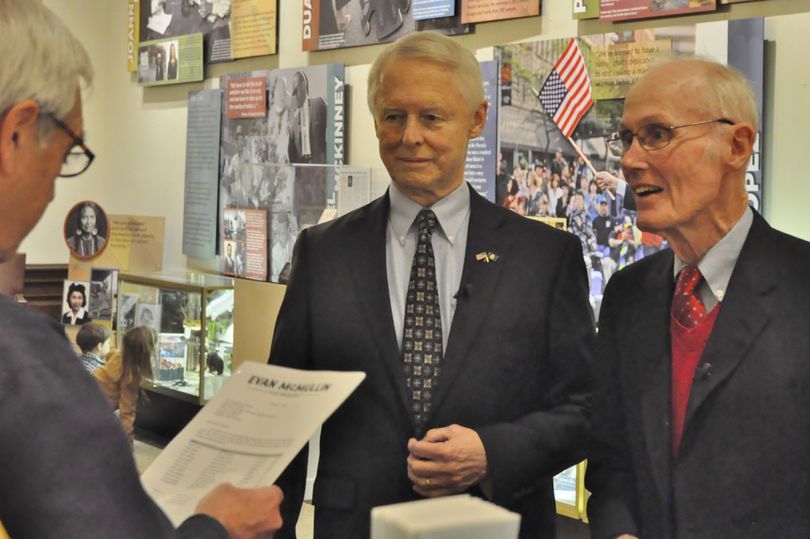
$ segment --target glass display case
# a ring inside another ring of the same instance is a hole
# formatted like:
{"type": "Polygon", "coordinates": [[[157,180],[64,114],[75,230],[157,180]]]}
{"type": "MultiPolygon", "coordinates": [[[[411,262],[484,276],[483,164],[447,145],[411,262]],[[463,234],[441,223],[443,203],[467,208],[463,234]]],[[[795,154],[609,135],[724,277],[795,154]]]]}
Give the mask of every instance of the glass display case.
{"type": "Polygon", "coordinates": [[[209,274],[188,272],[177,274],[140,275],[123,273],[119,276],[118,297],[118,313],[116,321],[117,346],[121,347],[123,335],[132,327],[145,325],[153,328],[157,334],[158,343],[156,355],[153,359],[153,379],[142,382],[146,389],[202,405],[216,393],[230,373],[233,342],[233,306],[234,300],[233,279],[209,274]]]}

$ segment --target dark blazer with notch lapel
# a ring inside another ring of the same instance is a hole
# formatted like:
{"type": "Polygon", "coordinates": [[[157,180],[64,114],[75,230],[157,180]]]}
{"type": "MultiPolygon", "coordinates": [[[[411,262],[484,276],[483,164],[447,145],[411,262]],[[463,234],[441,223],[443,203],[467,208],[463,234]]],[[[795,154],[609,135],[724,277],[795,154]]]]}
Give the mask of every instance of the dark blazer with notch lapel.
{"type": "MultiPolygon", "coordinates": [[[[491,204],[471,190],[471,213],[462,279],[465,291],[456,308],[428,428],[457,424],[477,430],[486,449],[495,503],[522,514],[522,536],[526,538],[553,538],[555,509],[551,476],[581,459],[588,434],[590,363],[593,332],[581,246],[576,238],[491,204]],[[475,254],[485,252],[498,254],[497,262],[476,261],[475,254]]],[[[322,427],[320,461],[314,491],[316,539],[368,537],[371,507],[417,499],[406,473],[407,439],[415,434],[391,312],[386,273],[385,238],[390,203],[387,195],[337,220],[302,231],[296,244],[292,273],[277,322],[269,362],[298,368],[366,371],[366,380],[322,427]]],[[[285,526],[277,537],[291,537],[303,495],[306,455],[304,450],[279,480],[286,496],[283,511],[285,526]]]]}
{"type": "Polygon", "coordinates": [[[757,213],[734,270],[712,332],[697,369],[687,408],[683,438],[677,457],[670,456],[670,306],[674,288],[672,251],[665,250],[613,275],[601,307],[593,426],[595,442],[589,460],[586,485],[593,492],[587,507],[594,539],[606,539],[627,531],[645,539],[789,538],[810,537],[810,244],[774,230],[757,213]]]}

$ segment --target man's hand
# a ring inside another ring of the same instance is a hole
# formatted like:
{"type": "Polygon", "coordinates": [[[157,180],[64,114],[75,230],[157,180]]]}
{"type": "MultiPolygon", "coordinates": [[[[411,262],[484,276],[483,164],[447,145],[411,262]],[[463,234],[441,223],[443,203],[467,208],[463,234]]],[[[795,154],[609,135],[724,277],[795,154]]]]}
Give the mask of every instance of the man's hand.
{"type": "Polygon", "coordinates": [[[424,497],[436,497],[460,493],[465,491],[485,478],[487,473],[487,460],[484,446],[477,432],[471,429],[454,424],[447,427],[428,430],[423,440],[410,439],[408,443],[409,455],[407,460],[408,466],[408,476],[414,485],[413,490],[424,497]]]}
{"type": "Polygon", "coordinates": [[[609,190],[615,194],[617,187],[619,180],[620,179],[605,171],[600,171],[596,173],[596,181],[600,189],[605,190],[609,190]]]}
{"type": "Polygon", "coordinates": [[[232,539],[253,539],[259,535],[264,538],[272,537],[272,533],[281,528],[282,522],[280,511],[280,505],[283,499],[283,494],[279,486],[273,486],[249,489],[238,488],[229,483],[223,483],[216,487],[200,501],[195,511],[198,514],[205,514],[216,519],[226,528],[232,539]]]}

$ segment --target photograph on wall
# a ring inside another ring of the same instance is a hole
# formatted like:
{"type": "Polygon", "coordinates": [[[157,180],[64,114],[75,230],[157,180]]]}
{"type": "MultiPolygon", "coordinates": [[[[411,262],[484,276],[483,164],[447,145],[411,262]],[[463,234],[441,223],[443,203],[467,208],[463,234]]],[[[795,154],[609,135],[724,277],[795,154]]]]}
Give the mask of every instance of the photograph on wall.
{"type": "Polygon", "coordinates": [[[600,0],[600,20],[619,21],[701,13],[716,10],[717,6],[716,0],[600,0]]]}
{"type": "MultiPolygon", "coordinates": [[[[576,40],[591,82],[594,102],[570,136],[598,171],[607,171],[619,180],[613,186],[600,186],[593,173],[559,129],[535,95],[551,77],[553,67],[571,40],[567,37],[495,47],[495,58],[510,65],[509,99],[505,102],[502,95],[499,119],[499,155],[496,178],[496,203],[528,217],[538,217],[556,226],[564,219],[566,229],[580,240],[590,279],[591,299],[597,316],[605,286],[615,271],[668,246],[661,236],[641,231],[637,226],[634,200],[622,177],[620,157],[608,148],[607,137],[618,129],[627,90],[656,62],[668,56],[689,57],[698,53],[741,70],[761,97],[763,39],[762,18],[695,24],[579,36],[576,40]]],[[[757,144],[753,158],[757,170],[750,173],[754,190],[761,194],[761,144],[757,144]]],[[[759,201],[749,193],[749,203],[756,208],[759,201]]]]}
{"type": "Polygon", "coordinates": [[[421,20],[414,19],[414,0],[313,0],[303,4],[303,35],[302,50],[311,51],[340,48],[391,42],[411,32],[430,30],[452,35],[469,33],[472,29],[471,25],[463,24],[459,15],[421,20]]]}
{"type": "Polygon", "coordinates": [[[144,326],[152,328],[158,333],[160,332],[161,316],[162,313],[160,304],[142,303],[137,303],[135,307],[135,326],[144,326]]]}
{"type": "Polygon", "coordinates": [[[89,311],[89,298],[90,282],[84,281],[64,280],[63,289],[62,324],[67,325],[82,325],[92,320],[89,311]]]}
{"type": "Polygon", "coordinates": [[[540,15],[541,0],[460,0],[461,6],[461,21],[463,24],[513,19],[540,15]]]}
{"type": "Polygon", "coordinates": [[[267,211],[263,209],[252,209],[226,208],[223,213],[223,227],[224,249],[221,261],[221,272],[226,275],[261,281],[267,280],[267,267],[268,263],[267,248],[267,211]]]}
{"type": "Polygon", "coordinates": [[[140,42],[139,46],[138,59],[138,82],[145,86],[152,86],[176,84],[203,80],[202,41],[202,34],[192,34],[175,38],[140,42]]]}
{"type": "Polygon", "coordinates": [[[118,302],[116,326],[118,334],[122,335],[131,328],[135,327],[136,307],[140,298],[138,294],[126,294],[118,297],[118,302]]]}
{"type": "Polygon", "coordinates": [[[160,318],[160,333],[184,333],[187,319],[189,294],[185,291],[165,289],[159,290],[160,318]]]}
{"type": "Polygon", "coordinates": [[[115,314],[115,300],[117,292],[117,285],[118,269],[111,269],[91,268],[90,286],[89,311],[91,319],[96,320],[113,321],[115,314]]]}
{"type": "MultiPolygon", "coordinates": [[[[266,79],[267,103],[263,117],[231,117],[228,100],[224,103],[221,122],[220,217],[222,241],[244,241],[227,230],[234,225],[226,216],[226,208],[265,210],[265,257],[271,258],[262,271],[272,280],[280,274],[280,269],[273,270],[272,251],[279,252],[280,223],[285,222],[284,237],[296,237],[301,229],[324,220],[324,213],[328,208],[336,209],[336,174],[333,165],[342,164],[345,154],[345,139],[344,66],[337,64],[223,75],[219,86],[226,91],[231,81],[266,79]],[[285,214],[276,220],[276,232],[271,231],[274,214],[285,214]]],[[[222,271],[226,274],[257,278],[260,269],[258,265],[249,262],[243,271],[222,271]]],[[[252,260],[259,252],[251,247],[245,254],[252,260]]],[[[227,245],[221,244],[220,254],[227,259],[227,245]]],[[[236,256],[239,244],[231,244],[232,256],[236,256]]]]}
{"type": "Polygon", "coordinates": [[[205,63],[231,60],[230,43],[231,0],[140,0],[140,22],[139,26],[141,43],[193,34],[202,34],[205,45],[205,63]]]}
{"type": "Polygon", "coordinates": [[[575,19],[594,19],[599,17],[600,11],[600,0],[572,0],[572,17],[575,19]]]}
{"type": "Polygon", "coordinates": [[[85,260],[93,258],[101,254],[108,245],[110,236],[110,224],[106,213],[96,202],[85,200],[74,205],[69,211],[64,222],[64,238],[71,254],[78,259],[85,260]]]}

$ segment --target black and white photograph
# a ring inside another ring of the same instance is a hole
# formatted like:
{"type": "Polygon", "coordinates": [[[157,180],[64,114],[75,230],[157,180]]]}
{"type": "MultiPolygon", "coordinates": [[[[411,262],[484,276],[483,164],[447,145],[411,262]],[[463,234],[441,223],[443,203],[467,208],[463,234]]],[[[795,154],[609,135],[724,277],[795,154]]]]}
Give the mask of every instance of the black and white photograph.
{"type": "Polygon", "coordinates": [[[152,328],[158,333],[160,332],[161,324],[161,308],[160,304],[137,303],[135,307],[135,326],[144,326],[152,328]]]}
{"type": "Polygon", "coordinates": [[[229,208],[224,211],[223,228],[223,237],[227,240],[237,240],[244,241],[246,238],[246,220],[245,211],[233,208],[229,208]]]}
{"type": "Polygon", "coordinates": [[[139,296],[136,294],[127,294],[118,297],[117,323],[117,329],[118,335],[122,335],[127,331],[135,326],[136,306],[139,300],[139,296]]]}
{"type": "Polygon", "coordinates": [[[184,333],[188,309],[188,300],[189,294],[185,291],[161,289],[159,293],[159,300],[161,312],[160,329],[160,333],[184,333]]]}
{"type": "Polygon", "coordinates": [[[289,277],[290,265],[292,257],[293,248],[298,234],[297,221],[291,213],[279,211],[275,212],[271,215],[270,231],[271,239],[270,281],[279,283],[286,284],[289,277]]]}
{"type": "Polygon", "coordinates": [[[437,31],[449,35],[465,34],[472,30],[472,25],[461,24],[461,15],[423,20],[414,20],[411,5],[413,0],[314,0],[304,6],[305,16],[307,10],[318,16],[317,32],[313,24],[310,28],[311,39],[303,39],[303,49],[308,51],[350,47],[391,42],[411,32],[428,30],[437,31]]]}
{"type": "Polygon", "coordinates": [[[89,311],[89,295],[90,283],[86,281],[80,281],[64,280],[63,293],[64,301],[62,309],[62,323],[66,325],[82,325],[92,320],[89,311]]]}
{"type": "Polygon", "coordinates": [[[222,274],[230,276],[236,276],[240,275],[240,267],[237,261],[237,243],[231,240],[227,240],[224,242],[223,255],[221,260],[222,266],[222,274]]]}
{"type": "Polygon", "coordinates": [[[80,202],[73,206],[66,216],[64,226],[64,235],[65,241],[72,255],[80,259],[88,259],[93,258],[99,254],[106,248],[110,234],[109,223],[106,213],[97,203],[86,200],[80,202]]]}
{"type": "Polygon", "coordinates": [[[89,313],[93,320],[98,320],[113,321],[115,314],[115,299],[117,292],[117,282],[118,270],[112,269],[91,268],[90,284],[89,313]]]}
{"type": "MultiPolygon", "coordinates": [[[[203,33],[205,64],[231,60],[230,30],[231,12],[231,0],[141,0],[140,5],[140,42],[198,33],[203,33]]],[[[164,62],[168,62],[172,51],[166,46],[164,62]]],[[[163,73],[165,79],[171,79],[168,63],[163,73]]],[[[176,62],[174,75],[176,79],[176,62]]],[[[180,51],[175,50],[175,55],[180,51]]]]}

